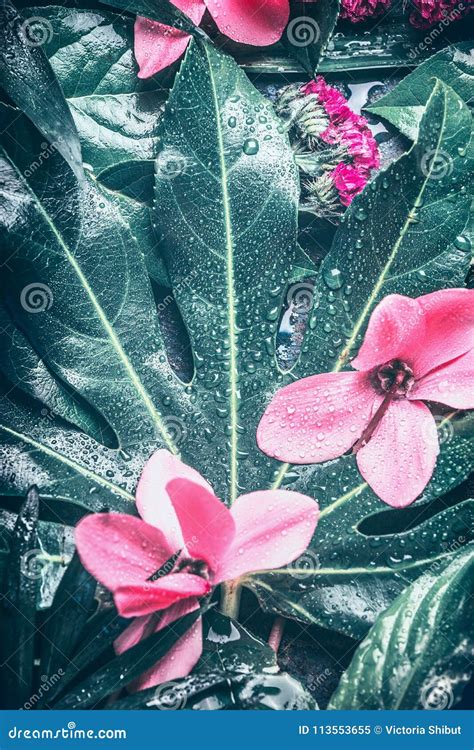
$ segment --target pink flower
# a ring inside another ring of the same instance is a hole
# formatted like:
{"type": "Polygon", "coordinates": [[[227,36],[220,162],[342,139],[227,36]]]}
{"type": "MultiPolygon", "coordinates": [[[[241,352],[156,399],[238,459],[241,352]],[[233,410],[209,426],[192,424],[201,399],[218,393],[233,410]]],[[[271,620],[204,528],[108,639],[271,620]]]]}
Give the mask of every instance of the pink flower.
{"type": "Polygon", "coordinates": [[[438,402],[457,409],[474,409],[474,290],[452,289],[436,292],[414,299],[399,295],[388,295],[376,308],[371,316],[365,338],[352,365],[356,371],[326,373],[307,377],[282,388],[275,396],[265,412],[257,430],[257,442],[262,451],[281,460],[297,464],[319,463],[336,458],[351,450],[355,453],[359,471],[376,494],[390,506],[403,507],[413,502],[431,479],[439,449],[435,419],[425,402],[438,402]]]}
{"type": "MultiPolygon", "coordinates": [[[[85,517],[76,527],[76,545],[83,564],[90,573],[113,593],[117,610],[123,617],[137,617],[115,643],[116,652],[121,653],[145,638],[198,607],[198,598],[207,594],[218,584],[241,577],[252,571],[280,568],[300,556],[309,544],[316,526],[319,510],[316,501],[299,493],[279,490],[259,491],[239,497],[230,510],[216,497],[212,489],[199,473],[165,450],[159,450],[146,463],[137,488],[136,503],[141,519],[125,514],[94,514],[85,517]]],[[[202,627],[199,621],[179,640],[166,656],[136,682],[135,689],[141,689],[187,675],[199,659],[202,651],[202,627]]]]}
{"type": "Polygon", "coordinates": [[[379,15],[391,6],[391,0],[342,0],[341,5],[340,18],[349,20],[353,23],[364,21],[372,17],[379,15]]]}
{"type": "Polygon", "coordinates": [[[360,174],[355,167],[340,163],[331,174],[331,176],[340,196],[341,203],[346,206],[349,206],[355,196],[364,188],[366,181],[360,174]]]}
{"type": "Polygon", "coordinates": [[[446,25],[466,15],[472,8],[473,0],[465,0],[463,3],[458,0],[412,0],[412,4],[416,9],[410,16],[410,22],[417,28],[425,29],[439,23],[446,25]]]}
{"type": "Polygon", "coordinates": [[[370,178],[372,171],[380,166],[379,150],[366,119],[351,110],[345,97],[336,89],[328,85],[322,77],[318,77],[302,87],[290,86],[283,91],[277,107],[281,114],[288,116],[292,127],[298,138],[294,144],[296,153],[295,158],[304,176],[310,178],[302,180],[304,207],[322,216],[330,216],[341,211],[341,205],[347,207],[356,195],[361,192],[370,178]]]}
{"type": "MultiPolygon", "coordinates": [[[[195,25],[199,25],[207,8],[221,32],[235,41],[256,46],[265,46],[273,44],[279,40],[289,18],[289,0],[215,0],[171,0],[175,6],[189,16],[195,25]]],[[[191,37],[183,32],[143,17],[137,17],[135,24],[135,55],[140,67],[139,78],[147,78],[172,64],[184,53],[191,37]]]]}

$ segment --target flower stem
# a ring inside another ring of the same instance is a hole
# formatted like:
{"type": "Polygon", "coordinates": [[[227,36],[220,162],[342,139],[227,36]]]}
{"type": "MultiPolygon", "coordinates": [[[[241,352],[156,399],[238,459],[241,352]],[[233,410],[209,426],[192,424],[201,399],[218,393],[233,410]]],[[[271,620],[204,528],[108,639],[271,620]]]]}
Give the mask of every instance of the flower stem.
{"type": "Polygon", "coordinates": [[[268,639],[268,643],[277,655],[280,646],[286,622],[285,618],[278,616],[274,622],[268,639]]]}
{"type": "Polygon", "coordinates": [[[220,609],[223,614],[233,619],[237,619],[239,614],[241,592],[242,584],[237,580],[224,583],[222,587],[222,592],[220,609]]]}

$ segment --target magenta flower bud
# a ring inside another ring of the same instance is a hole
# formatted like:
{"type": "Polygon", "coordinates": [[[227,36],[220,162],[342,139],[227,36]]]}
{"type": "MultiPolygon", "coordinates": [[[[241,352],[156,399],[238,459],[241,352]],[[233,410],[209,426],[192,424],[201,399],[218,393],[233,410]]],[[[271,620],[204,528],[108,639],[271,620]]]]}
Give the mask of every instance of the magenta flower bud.
{"type": "Polygon", "coordinates": [[[414,27],[425,29],[437,24],[447,25],[463,17],[474,8],[473,0],[463,0],[463,3],[458,0],[412,0],[412,4],[415,8],[414,12],[410,15],[410,21],[414,27]]]}

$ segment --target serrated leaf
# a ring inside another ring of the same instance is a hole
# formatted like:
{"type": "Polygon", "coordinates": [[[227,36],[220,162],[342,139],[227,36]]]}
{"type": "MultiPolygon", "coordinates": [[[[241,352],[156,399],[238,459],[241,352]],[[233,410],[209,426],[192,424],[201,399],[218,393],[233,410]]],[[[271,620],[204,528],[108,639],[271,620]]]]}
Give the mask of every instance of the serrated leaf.
{"type": "Polygon", "coordinates": [[[463,688],[471,676],[474,641],[472,637],[474,552],[472,546],[457,555],[453,561],[443,567],[433,565],[430,570],[407,589],[378,620],[356,652],[350,665],[331,700],[328,709],[349,710],[373,709],[380,710],[413,710],[449,708],[460,700],[463,688]]]}
{"type": "Polygon", "coordinates": [[[294,2],[291,6],[289,23],[282,37],[282,41],[290,55],[296,58],[307,73],[313,78],[316,74],[320,60],[330,39],[336,24],[339,12],[340,0],[320,0],[316,3],[294,2]]]}
{"type": "Polygon", "coordinates": [[[4,0],[0,9],[0,23],[2,30],[0,45],[0,68],[2,76],[2,85],[9,96],[28,116],[47,139],[61,153],[77,176],[81,177],[83,172],[80,143],[76,129],[61,88],[42,48],[41,41],[38,43],[35,36],[35,23],[41,40],[53,34],[51,25],[36,16],[21,16],[9,0],[4,0]]]}
{"type": "Polygon", "coordinates": [[[418,66],[389,92],[364,109],[392,123],[402,133],[412,140],[416,139],[420,122],[429,98],[434,78],[439,79],[449,86],[467,103],[471,100],[474,78],[474,65],[473,44],[469,42],[461,42],[441,50],[418,66]]]}

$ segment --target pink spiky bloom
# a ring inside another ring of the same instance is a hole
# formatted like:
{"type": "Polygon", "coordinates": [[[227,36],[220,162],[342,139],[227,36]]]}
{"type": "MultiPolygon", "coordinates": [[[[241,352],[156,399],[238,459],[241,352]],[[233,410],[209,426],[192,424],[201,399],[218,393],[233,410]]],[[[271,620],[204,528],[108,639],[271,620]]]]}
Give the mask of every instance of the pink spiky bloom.
{"type": "Polygon", "coordinates": [[[281,389],[271,401],[258,427],[257,442],[263,452],[280,460],[296,464],[318,463],[334,459],[349,451],[355,453],[359,471],[375,493],[386,503],[395,507],[406,507],[419,496],[431,478],[439,450],[436,422],[425,401],[436,402],[457,409],[474,409],[474,290],[450,288],[413,299],[400,295],[388,295],[375,309],[371,316],[366,334],[357,356],[351,362],[354,371],[319,374],[299,380],[281,389]]]}
{"type": "Polygon", "coordinates": [[[379,150],[366,119],[352,111],[342,93],[319,76],[302,87],[290,86],[283,91],[277,104],[277,111],[289,120],[291,131],[294,135],[295,158],[303,176],[303,207],[320,215],[329,217],[341,212],[343,207],[347,207],[355,196],[363,190],[372,173],[380,164],[379,150]]]}
{"type": "MultiPolygon", "coordinates": [[[[288,21],[289,15],[289,0],[204,0],[170,0],[173,4],[187,15],[195,25],[199,25],[207,9],[221,32],[236,42],[259,46],[268,46],[279,40],[288,21]]],[[[155,21],[138,16],[134,27],[135,41],[134,46],[135,56],[140,67],[139,78],[148,78],[167,67],[180,58],[185,51],[191,38],[188,34],[155,21]]]]}
{"type": "MultiPolygon", "coordinates": [[[[116,653],[121,653],[198,607],[198,598],[209,593],[214,586],[259,570],[272,570],[289,564],[304,552],[314,533],[319,513],[318,504],[312,499],[296,492],[278,490],[260,491],[240,496],[229,510],[215,495],[211,487],[199,473],[165,450],[158,450],[146,463],[137,488],[136,503],[140,518],[125,514],[100,513],[87,516],[78,524],[75,535],[78,552],[86,569],[112,593],[119,615],[136,618],[115,643],[116,653]]],[[[142,689],[189,674],[202,653],[202,625],[199,619],[162,659],[134,683],[134,689],[142,689]]]]}
{"type": "Polygon", "coordinates": [[[340,19],[348,20],[354,23],[360,22],[380,15],[391,6],[391,0],[342,0],[340,14],[340,19]]]}
{"type": "Polygon", "coordinates": [[[340,163],[331,174],[332,179],[338,191],[341,202],[344,206],[349,206],[355,196],[364,188],[366,181],[355,167],[340,163]]]}
{"type": "Polygon", "coordinates": [[[416,27],[422,29],[426,29],[431,27],[436,24],[448,24],[457,20],[464,16],[472,10],[473,6],[473,0],[442,0],[412,0],[412,4],[416,9],[410,16],[410,22],[416,27]]]}

